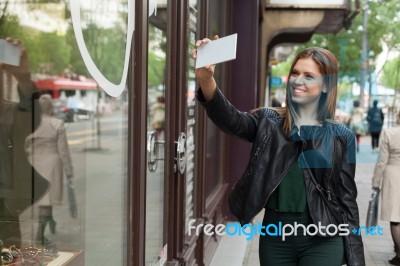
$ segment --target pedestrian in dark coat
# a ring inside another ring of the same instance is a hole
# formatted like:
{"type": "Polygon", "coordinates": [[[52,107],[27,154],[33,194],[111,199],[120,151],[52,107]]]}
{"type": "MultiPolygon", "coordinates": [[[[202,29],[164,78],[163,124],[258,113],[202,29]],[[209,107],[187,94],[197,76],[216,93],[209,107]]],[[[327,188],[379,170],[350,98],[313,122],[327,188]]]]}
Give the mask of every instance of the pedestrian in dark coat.
{"type": "Polygon", "coordinates": [[[382,128],[383,127],[384,115],[381,108],[378,108],[378,101],[374,99],[373,103],[373,107],[368,110],[367,120],[369,125],[369,131],[371,135],[371,142],[373,152],[377,152],[378,150],[377,151],[379,144],[379,139],[382,128]]]}

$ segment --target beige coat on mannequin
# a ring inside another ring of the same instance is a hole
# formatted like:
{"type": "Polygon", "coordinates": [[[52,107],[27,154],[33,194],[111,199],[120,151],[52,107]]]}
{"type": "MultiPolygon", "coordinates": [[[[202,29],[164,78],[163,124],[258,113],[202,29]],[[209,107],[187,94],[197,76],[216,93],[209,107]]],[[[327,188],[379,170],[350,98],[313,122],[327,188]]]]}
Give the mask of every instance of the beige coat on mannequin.
{"type": "MultiPolygon", "coordinates": [[[[42,205],[57,205],[62,204],[63,194],[63,182],[64,170],[67,177],[73,177],[73,169],[70,156],[66,133],[63,121],[51,116],[52,108],[46,113],[46,109],[42,108],[43,113],[40,125],[36,130],[36,131],[27,137],[25,143],[25,147],[29,161],[38,172],[50,182],[51,185],[50,192],[37,204],[42,205]]],[[[51,104],[51,98],[46,98],[44,101],[51,104]]],[[[42,107],[42,99],[43,95],[39,101],[42,107]]]]}
{"type": "Polygon", "coordinates": [[[380,155],[377,163],[375,167],[372,183],[372,187],[381,187],[381,219],[385,221],[400,222],[400,126],[396,126],[398,127],[382,130],[379,145],[380,151],[380,155]]]}

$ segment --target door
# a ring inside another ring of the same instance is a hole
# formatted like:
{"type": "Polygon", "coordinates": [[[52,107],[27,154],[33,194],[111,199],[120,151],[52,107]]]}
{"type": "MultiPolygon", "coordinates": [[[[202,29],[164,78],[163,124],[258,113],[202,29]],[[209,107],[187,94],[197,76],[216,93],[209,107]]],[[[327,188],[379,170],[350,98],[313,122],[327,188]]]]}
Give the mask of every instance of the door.
{"type": "Polygon", "coordinates": [[[145,229],[145,265],[164,265],[168,260],[168,265],[176,265],[180,261],[189,259],[194,260],[194,253],[183,255],[188,248],[185,239],[188,233],[186,228],[189,220],[195,218],[195,164],[195,103],[194,94],[195,86],[193,62],[190,56],[195,39],[197,20],[197,1],[161,1],[149,1],[147,68],[148,73],[147,100],[147,144],[146,148],[147,156],[146,164],[145,229]]]}
{"type": "Polygon", "coordinates": [[[148,63],[147,112],[147,148],[146,201],[145,240],[145,265],[163,265],[167,258],[167,238],[165,226],[167,222],[168,212],[166,196],[166,190],[167,184],[165,166],[167,138],[169,134],[166,119],[166,93],[169,88],[166,83],[167,65],[167,8],[166,1],[159,1],[157,4],[150,0],[149,7],[148,42],[148,63]]]}

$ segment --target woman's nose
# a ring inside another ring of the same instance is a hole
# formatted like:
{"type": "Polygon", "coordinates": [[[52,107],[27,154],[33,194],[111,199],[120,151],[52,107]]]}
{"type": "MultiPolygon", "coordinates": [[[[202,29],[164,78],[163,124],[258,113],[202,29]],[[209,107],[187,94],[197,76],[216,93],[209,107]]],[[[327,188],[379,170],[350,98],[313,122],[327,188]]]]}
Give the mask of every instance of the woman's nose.
{"type": "Polygon", "coordinates": [[[304,78],[302,77],[296,77],[294,81],[294,84],[297,85],[304,85],[304,78]]]}

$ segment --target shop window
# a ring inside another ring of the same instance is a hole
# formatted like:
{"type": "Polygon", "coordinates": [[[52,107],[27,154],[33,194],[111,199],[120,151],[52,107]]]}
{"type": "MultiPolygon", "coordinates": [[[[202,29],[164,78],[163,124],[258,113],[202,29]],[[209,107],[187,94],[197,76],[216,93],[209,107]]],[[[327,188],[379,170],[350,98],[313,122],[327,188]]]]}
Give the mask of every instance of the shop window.
{"type": "MultiPolygon", "coordinates": [[[[127,265],[126,255],[128,250],[127,227],[127,148],[128,137],[126,123],[128,102],[126,96],[113,97],[113,105],[96,101],[97,87],[81,56],[72,27],[69,6],[62,1],[43,1],[39,4],[27,1],[8,1],[7,9],[0,3],[0,40],[9,37],[21,40],[26,52],[21,60],[20,71],[30,71],[32,82],[36,83],[53,81],[53,88],[25,83],[22,94],[18,94],[17,86],[25,82],[16,79],[11,68],[0,71],[0,197],[0,239],[2,251],[15,254],[7,259],[19,266],[23,257],[24,265],[127,265]],[[69,88],[60,90],[55,81],[67,80],[59,75],[66,69],[73,69],[80,79],[68,80],[69,88]],[[42,96],[36,100],[33,90],[35,86],[42,95],[51,92],[52,97],[42,96]],[[93,115],[98,111],[98,104],[102,104],[107,111],[100,116],[93,115]],[[82,85],[87,90],[75,89],[71,84],[82,85]],[[25,62],[29,62],[30,69],[23,68],[25,62]],[[43,116],[36,117],[40,108],[43,116]],[[56,115],[52,116],[52,104],[56,115]]],[[[81,25],[86,45],[95,63],[105,76],[114,81],[120,81],[124,61],[127,21],[126,0],[95,2],[80,1],[82,18],[81,25]]]]}

